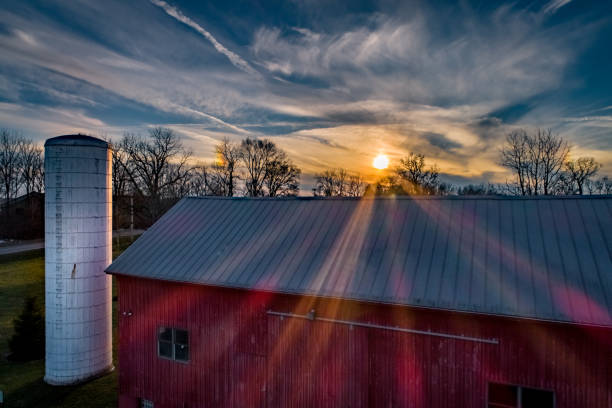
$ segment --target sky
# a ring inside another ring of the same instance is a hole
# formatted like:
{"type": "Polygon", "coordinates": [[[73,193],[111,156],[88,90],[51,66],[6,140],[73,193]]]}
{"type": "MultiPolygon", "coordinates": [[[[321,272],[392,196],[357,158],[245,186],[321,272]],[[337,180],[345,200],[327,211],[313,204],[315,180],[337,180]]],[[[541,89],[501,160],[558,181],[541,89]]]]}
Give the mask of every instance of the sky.
{"type": "Polygon", "coordinates": [[[117,140],[126,132],[145,134],[151,126],[166,126],[178,132],[199,161],[214,160],[214,145],[225,137],[238,142],[246,137],[270,138],[288,153],[303,170],[303,189],[309,190],[315,173],[340,166],[372,180],[384,173],[371,167],[375,155],[386,154],[393,165],[410,152],[423,153],[430,164],[437,163],[444,181],[456,183],[504,182],[510,175],[499,163],[499,150],[507,133],[516,128],[549,128],[573,144],[573,157],[591,156],[603,164],[601,174],[612,174],[612,2],[571,0],[495,2],[486,0],[476,1],[297,1],[192,2],[173,0],[92,1],[4,1],[0,3],[0,127],[14,129],[39,143],[52,136],[79,132],[117,140]]]}

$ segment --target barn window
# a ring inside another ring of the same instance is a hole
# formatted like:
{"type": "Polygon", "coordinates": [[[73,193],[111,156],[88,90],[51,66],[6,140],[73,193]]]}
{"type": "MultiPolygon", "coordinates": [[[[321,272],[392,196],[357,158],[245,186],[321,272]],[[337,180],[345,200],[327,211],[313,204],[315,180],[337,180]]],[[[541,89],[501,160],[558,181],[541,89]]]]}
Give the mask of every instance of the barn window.
{"type": "Polygon", "coordinates": [[[488,391],[488,408],[554,408],[554,393],[551,391],[530,388],[513,385],[490,383],[488,391]]]}
{"type": "Polygon", "coordinates": [[[518,387],[510,385],[489,383],[489,387],[488,400],[489,408],[514,408],[518,407],[518,387]]]}
{"type": "Polygon", "coordinates": [[[521,408],[550,408],[554,407],[554,395],[552,391],[528,388],[521,388],[521,408]]]}
{"type": "Polygon", "coordinates": [[[189,362],[189,336],[187,331],[185,330],[173,328],[161,327],[158,332],[158,355],[161,357],[178,361],[185,362],[189,362]]]}
{"type": "Polygon", "coordinates": [[[141,399],[140,402],[140,407],[143,408],[154,408],[154,404],[152,401],[144,399],[141,399]]]}

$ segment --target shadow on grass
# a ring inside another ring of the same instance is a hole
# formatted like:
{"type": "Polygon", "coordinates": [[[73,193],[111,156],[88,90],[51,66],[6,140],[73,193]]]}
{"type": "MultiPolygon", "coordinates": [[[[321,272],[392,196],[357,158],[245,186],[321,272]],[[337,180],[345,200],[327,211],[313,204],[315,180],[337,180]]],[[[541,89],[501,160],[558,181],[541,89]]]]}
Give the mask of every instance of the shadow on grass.
{"type": "Polygon", "coordinates": [[[8,391],[5,397],[5,408],[39,407],[117,407],[117,376],[114,372],[81,384],[70,386],[50,386],[43,381],[44,359],[26,363],[16,363],[2,364],[14,375],[22,375],[22,378],[14,378],[9,380],[19,382],[17,388],[8,391]]]}
{"type": "MultiPolygon", "coordinates": [[[[97,408],[117,406],[117,371],[83,384],[72,386],[51,386],[43,382],[44,370],[44,360],[33,361],[25,363],[9,362],[3,358],[8,351],[7,342],[12,334],[12,319],[18,315],[25,297],[31,295],[38,296],[40,303],[44,305],[44,249],[19,253],[0,256],[0,390],[4,391],[5,403],[2,408],[19,407],[82,407],[97,408]]],[[[113,350],[115,367],[117,367],[117,310],[118,304],[115,278],[113,281],[113,350]]],[[[122,237],[118,240],[113,239],[113,259],[138,238],[122,237]]]]}

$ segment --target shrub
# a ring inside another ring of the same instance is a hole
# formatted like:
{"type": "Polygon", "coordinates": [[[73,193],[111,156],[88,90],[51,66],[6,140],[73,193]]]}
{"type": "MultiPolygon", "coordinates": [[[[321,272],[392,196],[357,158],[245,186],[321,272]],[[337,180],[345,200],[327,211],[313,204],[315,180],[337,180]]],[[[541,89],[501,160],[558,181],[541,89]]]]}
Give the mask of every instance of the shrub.
{"type": "Polygon", "coordinates": [[[37,302],[35,297],[28,297],[25,301],[23,309],[20,315],[13,320],[14,326],[14,333],[12,337],[9,341],[9,347],[11,352],[10,359],[16,361],[27,361],[40,359],[44,357],[45,351],[45,333],[44,335],[45,321],[44,316],[40,307],[37,302]]]}

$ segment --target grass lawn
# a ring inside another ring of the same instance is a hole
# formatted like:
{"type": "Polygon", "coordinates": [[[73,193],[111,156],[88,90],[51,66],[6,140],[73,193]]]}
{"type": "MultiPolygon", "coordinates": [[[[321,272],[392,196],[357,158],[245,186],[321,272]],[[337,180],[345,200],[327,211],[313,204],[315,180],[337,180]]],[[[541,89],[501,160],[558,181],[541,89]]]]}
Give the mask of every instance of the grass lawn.
{"type": "MultiPolygon", "coordinates": [[[[44,308],[44,250],[36,250],[12,255],[0,256],[0,390],[4,392],[5,407],[117,407],[117,375],[116,371],[108,375],[80,385],[74,386],[52,387],[43,382],[44,370],[44,360],[21,363],[9,362],[6,358],[8,351],[8,341],[13,332],[13,320],[22,310],[24,299],[29,296],[36,296],[40,305],[44,308]]],[[[116,367],[117,345],[117,332],[116,311],[118,302],[113,300],[113,358],[116,367]]],[[[113,259],[133,241],[131,237],[120,238],[119,245],[113,238],[113,259]]],[[[116,288],[113,280],[113,299],[116,299],[116,288]]]]}

